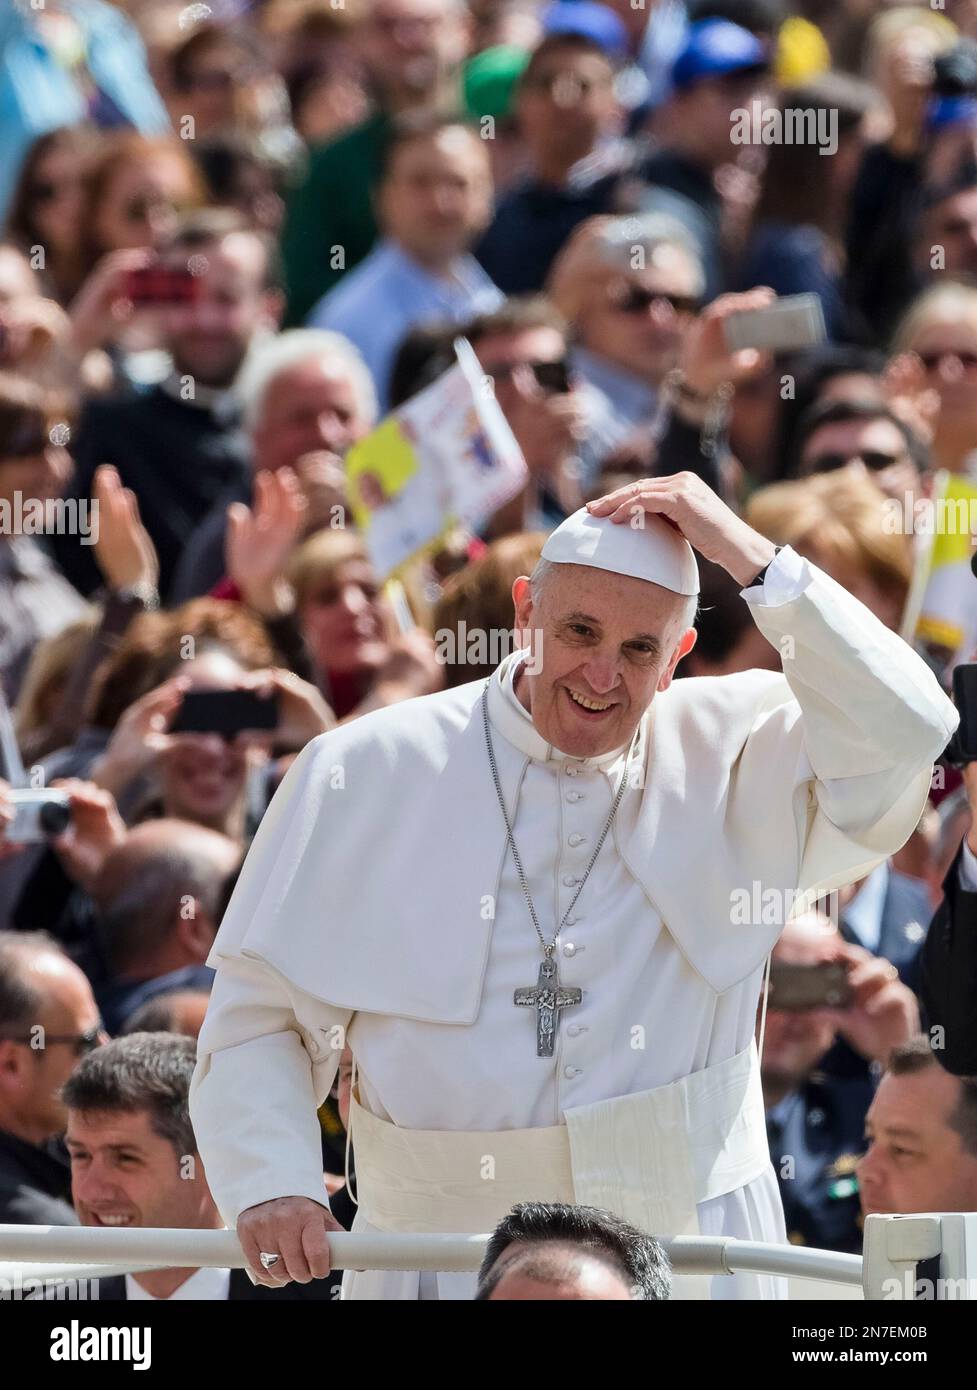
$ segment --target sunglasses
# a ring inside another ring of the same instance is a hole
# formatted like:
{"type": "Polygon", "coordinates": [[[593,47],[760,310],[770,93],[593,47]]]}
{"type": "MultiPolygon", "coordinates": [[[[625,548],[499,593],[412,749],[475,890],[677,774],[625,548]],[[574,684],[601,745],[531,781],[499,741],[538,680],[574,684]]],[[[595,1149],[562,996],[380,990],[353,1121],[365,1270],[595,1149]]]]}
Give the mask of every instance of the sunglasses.
{"type": "Polygon", "coordinates": [[[977,368],[977,353],[961,350],[934,350],[917,354],[925,369],[929,372],[939,369],[946,360],[956,359],[966,371],[971,371],[977,368]]]}
{"type": "Polygon", "coordinates": [[[521,363],[507,364],[486,368],[486,375],[491,376],[496,383],[510,380],[517,369],[524,366],[530,369],[539,387],[548,394],[568,394],[573,388],[572,376],[569,362],[565,358],[554,361],[532,361],[521,363]]]}
{"type": "Polygon", "coordinates": [[[30,197],[33,202],[43,205],[49,204],[56,201],[67,192],[71,190],[73,180],[66,183],[55,182],[48,180],[39,180],[31,185],[30,197]]]}
{"type": "MultiPolygon", "coordinates": [[[[72,1046],[76,1056],[80,1057],[84,1056],[98,1048],[101,1044],[102,1038],[102,1027],[101,1023],[81,1034],[61,1035],[43,1034],[43,1040],[44,1048],[51,1044],[63,1044],[72,1046]]],[[[29,1035],[25,1037],[19,1036],[7,1040],[25,1044],[33,1043],[33,1037],[29,1035]]]]}
{"type": "Polygon", "coordinates": [[[825,452],[815,457],[808,465],[809,471],[813,473],[823,473],[838,470],[860,459],[869,471],[879,471],[905,461],[905,455],[901,454],[894,455],[872,450],[858,450],[851,454],[825,452]]]}
{"type": "Polygon", "coordinates": [[[231,90],[236,84],[242,84],[248,80],[250,73],[243,69],[211,69],[187,74],[181,85],[182,91],[223,92],[231,90]]]}
{"type": "Polygon", "coordinates": [[[699,312],[700,305],[698,299],[690,296],[683,296],[653,290],[635,285],[610,296],[611,305],[621,312],[629,314],[645,313],[653,306],[668,304],[676,315],[694,315],[699,312]]]}
{"type": "Polygon", "coordinates": [[[147,223],[155,212],[164,210],[175,213],[179,210],[176,204],[171,199],[152,196],[139,196],[132,199],[125,205],[124,214],[126,220],[132,223],[147,223]]]}

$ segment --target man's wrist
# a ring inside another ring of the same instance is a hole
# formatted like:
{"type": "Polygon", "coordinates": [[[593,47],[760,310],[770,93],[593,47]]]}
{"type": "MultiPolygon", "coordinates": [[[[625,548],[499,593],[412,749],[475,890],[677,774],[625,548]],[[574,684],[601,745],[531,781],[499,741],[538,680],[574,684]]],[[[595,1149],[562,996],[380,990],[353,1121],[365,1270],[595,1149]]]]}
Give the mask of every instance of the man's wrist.
{"type": "Polygon", "coordinates": [[[767,538],[754,533],[754,539],[748,542],[734,560],[724,566],[742,588],[749,588],[754,586],[775,557],[779,548],[767,538]]]}

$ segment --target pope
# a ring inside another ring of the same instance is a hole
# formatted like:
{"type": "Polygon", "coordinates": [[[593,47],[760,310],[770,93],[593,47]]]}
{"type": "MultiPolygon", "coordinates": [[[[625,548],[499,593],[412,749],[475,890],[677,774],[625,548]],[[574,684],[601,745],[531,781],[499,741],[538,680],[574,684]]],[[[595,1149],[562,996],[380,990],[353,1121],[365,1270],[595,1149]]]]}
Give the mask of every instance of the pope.
{"type": "MultiPolygon", "coordinates": [[[[191,1094],[192,1119],[211,1187],[226,1224],[236,1227],[255,1279],[273,1285],[327,1273],[332,1219],[322,1178],[317,1106],[329,1092],[344,1047],[354,1056],[349,1128],[356,1157],[357,1230],[488,1233],[517,1200],[576,1202],[608,1209],[654,1235],[704,1234],[783,1242],[783,1213],[768,1153],[753,1026],[765,961],[787,918],[824,893],[861,878],[908,839],[925,805],[933,764],[956,725],[956,713],[922,660],[853,597],[799,555],[756,534],[693,474],[636,482],[575,513],[548,537],[538,568],[512,588],[520,646],[490,678],[374,712],[311,741],[294,763],[260,826],[212,950],[217,975],[191,1094]],[[673,681],[678,662],[692,649],[698,578],[692,547],[729,572],[784,669],[673,681]],[[742,901],[763,901],[763,916],[744,920],[742,901]]],[[[473,1275],[369,1271],[345,1274],[343,1298],[471,1298],[473,1275]]],[[[781,1282],[762,1275],[676,1278],[674,1297],[777,1297],[781,1282]]]]}

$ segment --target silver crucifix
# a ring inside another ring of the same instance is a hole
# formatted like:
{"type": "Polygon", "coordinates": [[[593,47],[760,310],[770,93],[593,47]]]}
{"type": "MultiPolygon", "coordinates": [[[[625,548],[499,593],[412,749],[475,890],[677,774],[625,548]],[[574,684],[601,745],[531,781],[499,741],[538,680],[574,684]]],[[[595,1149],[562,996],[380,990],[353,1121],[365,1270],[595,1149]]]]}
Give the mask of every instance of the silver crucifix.
{"type": "Polygon", "coordinates": [[[582,999],[582,989],[575,987],[564,987],[560,985],[556,963],[549,951],[540,965],[536,987],[516,988],[513,1002],[518,1006],[534,1006],[537,1011],[537,1057],[552,1057],[554,1050],[555,1035],[559,1024],[560,1010],[580,1003],[582,999]]]}

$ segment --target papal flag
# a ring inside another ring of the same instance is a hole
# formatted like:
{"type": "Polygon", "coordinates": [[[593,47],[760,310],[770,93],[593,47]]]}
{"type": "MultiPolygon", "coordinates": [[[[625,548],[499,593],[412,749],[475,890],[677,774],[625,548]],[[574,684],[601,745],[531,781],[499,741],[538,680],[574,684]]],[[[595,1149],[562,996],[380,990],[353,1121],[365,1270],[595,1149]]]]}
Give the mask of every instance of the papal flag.
{"type": "Polygon", "coordinates": [[[460,338],[455,342],[456,364],[425,389],[398,408],[346,455],[347,488],[354,520],[363,535],[373,564],[382,580],[396,574],[421,553],[435,550],[449,531],[460,525],[474,531],[525,486],[528,472],[517,443],[468,341],[460,338]]]}
{"type": "MultiPolygon", "coordinates": [[[[956,662],[971,660],[977,648],[977,585],[970,565],[976,539],[972,524],[977,517],[977,483],[967,475],[943,472],[936,475],[932,497],[926,500],[925,515],[933,519],[929,526],[916,525],[917,551],[916,576],[903,630],[923,653],[946,682],[956,662]]],[[[921,520],[923,506],[919,504],[921,520]]]]}

